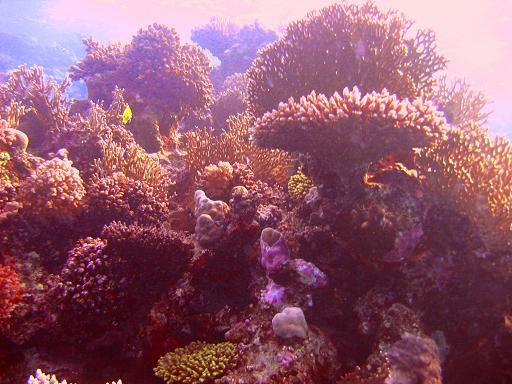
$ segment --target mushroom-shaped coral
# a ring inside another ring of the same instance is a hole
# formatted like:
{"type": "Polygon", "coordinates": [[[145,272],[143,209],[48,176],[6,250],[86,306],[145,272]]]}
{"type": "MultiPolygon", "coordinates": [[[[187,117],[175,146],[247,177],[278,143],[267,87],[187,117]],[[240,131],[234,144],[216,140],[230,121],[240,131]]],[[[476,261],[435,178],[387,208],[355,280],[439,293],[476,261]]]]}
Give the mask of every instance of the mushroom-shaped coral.
{"type": "Polygon", "coordinates": [[[229,342],[210,344],[198,341],[191,343],[183,348],[179,348],[161,357],[158,362],[158,366],[154,369],[156,376],[162,377],[167,384],[183,384],[212,383],[217,379],[223,377],[236,367],[238,360],[238,352],[236,344],[229,342]]]}
{"type": "Polygon", "coordinates": [[[446,123],[442,113],[438,112],[430,102],[425,102],[420,98],[411,102],[407,99],[400,100],[386,90],[375,92],[362,96],[357,87],[350,90],[346,87],[340,96],[337,92],[330,98],[313,92],[306,97],[301,97],[298,103],[292,97],[286,102],[279,103],[278,109],[267,113],[255,122],[253,132],[257,144],[262,146],[309,153],[322,162],[323,166],[328,167],[341,175],[351,171],[364,169],[372,162],[379,160],[387,155],[428,145],[436,138],[444,137],[446,129],[446,123]]]}
{"type": "Polygon", "coordinates": [[[78,207],[81,203],[86,191],[78,170],[72,166],[72,162],[66,159],[54,158],[43,162],[28,178],[24,180],[20,186],[20,190],[21,200],[26,208],[32,211],[43,211],[49,209],[54,209],[68,211],[78,207]]]}
{"type": "Polygon", "coordinates": [[[279,313],[274,316],[272,320],[272,327],[275,335],[282,338],[288,339],[294,337],[298,337],[303,339],[307,338],[308,328],[302,309],[298,307],[286,307],[279,313]]]}
{"type": "Polygon", "coordinates": [[[290,24],[282,38],[259,52],[259,56],[247,72],[249,77],[248,98],[250,110],[257,116],[274,108],[277,103],[290,97],[299,97],[314,90],[326,94],[331,94],[339,88],[357,86],[365,93],[385,88],[402,98],[419,96],[422,91],[428,91],[434,83],[434,74],[445,67],[446,61],[436,50],[434,33],[430,30],[418,31],[414,37],[409,30],[412,24],[398,11],[382,11],[369,1],[361,5],[344,2],[324,8],[318,12],[310,13],[306,18],[290,24]]]}

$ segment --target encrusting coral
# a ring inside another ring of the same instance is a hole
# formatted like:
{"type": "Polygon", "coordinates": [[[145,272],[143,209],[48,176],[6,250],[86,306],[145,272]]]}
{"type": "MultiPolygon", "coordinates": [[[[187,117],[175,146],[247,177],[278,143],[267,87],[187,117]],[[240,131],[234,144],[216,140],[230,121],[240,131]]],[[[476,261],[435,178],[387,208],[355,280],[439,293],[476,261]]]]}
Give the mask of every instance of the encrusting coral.
{"type": "Polygon", "coordinates": [[[156,375],[163,378],[167,384],[178,384],[213,383],[216,379],[220,378],[236,367],[238,363],[238,352],[236,344],[229,342],[210,344],[198,341],[191,343],[183,348],[178,348],[161,357],[155,370],[156,375]]]}
{"type": "Polygon", "coordinates": [[[248,94],[249,110],[257,116],[273,109],[278,103],[291,97],[298,98],[313,91],[329,95],[346,87],[352,88],[357,85],[362,93],[368,93],[385,88],[399,98],[416,97],[423,91],[428,91],[434,84],[434,73],[444,68],[447,62],[436,50],[434,32],[427,30],[419,30],[414,37],[410,37],[411,22],[398,12],[392,11],[382,12],[371,1],[360,5],[345,2],[330,6],[309,14],[306,18],[292,23],[288,26],[283,37],[260,51],[258,56],[247,73],[249,78],[248,94]]]}
{"type": "Polygon", "coordinates": [[[323,166],[346,175],[348,171],[365,169],[370,163],[397,152],[404,152],[416,147],[426,146],[436,138],[444,137],[447,127],[443,115],[435,109],[431,102],[426,102],[419,98],[412,101],[401,99],[385,90],[362,95],[356,86],[351,90],[344,88],[341,95],[336,92],[331,98],[313,92],[307,96],[301,97],[298,103],[292,97],[286,102],[282,102],[272,111],[266,113],[254,123],[253,134],[256,141],[261,146],[308,153],[322,162],[323,166]]]}

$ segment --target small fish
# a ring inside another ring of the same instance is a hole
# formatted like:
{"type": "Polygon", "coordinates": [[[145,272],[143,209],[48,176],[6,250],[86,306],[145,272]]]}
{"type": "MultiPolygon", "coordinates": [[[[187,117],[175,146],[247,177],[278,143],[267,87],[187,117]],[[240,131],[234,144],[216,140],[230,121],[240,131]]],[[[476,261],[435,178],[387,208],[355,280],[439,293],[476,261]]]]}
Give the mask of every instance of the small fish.
{"type": "Polygon", "coordinates": [[[133,116],[132,111],[129,105],[127,105],[124,110],[122,116],[122,123],[126,125],[127,124],[130,122],[133,116]]]}

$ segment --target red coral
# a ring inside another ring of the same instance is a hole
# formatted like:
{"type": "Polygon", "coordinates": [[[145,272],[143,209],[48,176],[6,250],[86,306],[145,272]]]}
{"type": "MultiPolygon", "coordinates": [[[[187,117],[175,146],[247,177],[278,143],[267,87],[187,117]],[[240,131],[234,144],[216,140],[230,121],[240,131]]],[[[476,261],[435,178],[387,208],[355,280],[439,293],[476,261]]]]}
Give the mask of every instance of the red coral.
{"type": "Polygon", "coordinates": [[[7,320],[17,304],[20,300],[23,291],[21,285],[21,280],[13,267],[6,265],[0,265],[0,321],[3,322],[7,320]]]}

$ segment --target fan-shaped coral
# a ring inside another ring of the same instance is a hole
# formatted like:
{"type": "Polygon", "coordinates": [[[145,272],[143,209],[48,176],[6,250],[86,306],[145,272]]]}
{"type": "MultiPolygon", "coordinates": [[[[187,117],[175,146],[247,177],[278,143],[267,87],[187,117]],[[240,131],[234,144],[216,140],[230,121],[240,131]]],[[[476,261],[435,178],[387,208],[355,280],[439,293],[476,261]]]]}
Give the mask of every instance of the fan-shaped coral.
{"type": "Polygon", "coordinates": [[[367,93],[385,88],[400,98],[419,96],[420,92],[428,90],[434,83],[433,74],[446,66],[446,61],[436,50],[434,33],[430,31],[418,31],[414,37],[409,37],[411,22],[398,12],[392,11],[382,12],[371,1],[360,5],[343,2],[311,13],[305,18],[289,25],[283,38],[263,49],[248,71],[249,82],[248,99],[251,112],[258,116],[276,107],[277,103],[292,97],[298,98],[313,91],[329,95],[342,88],[358,86],[362,93],[367,93]]]}

